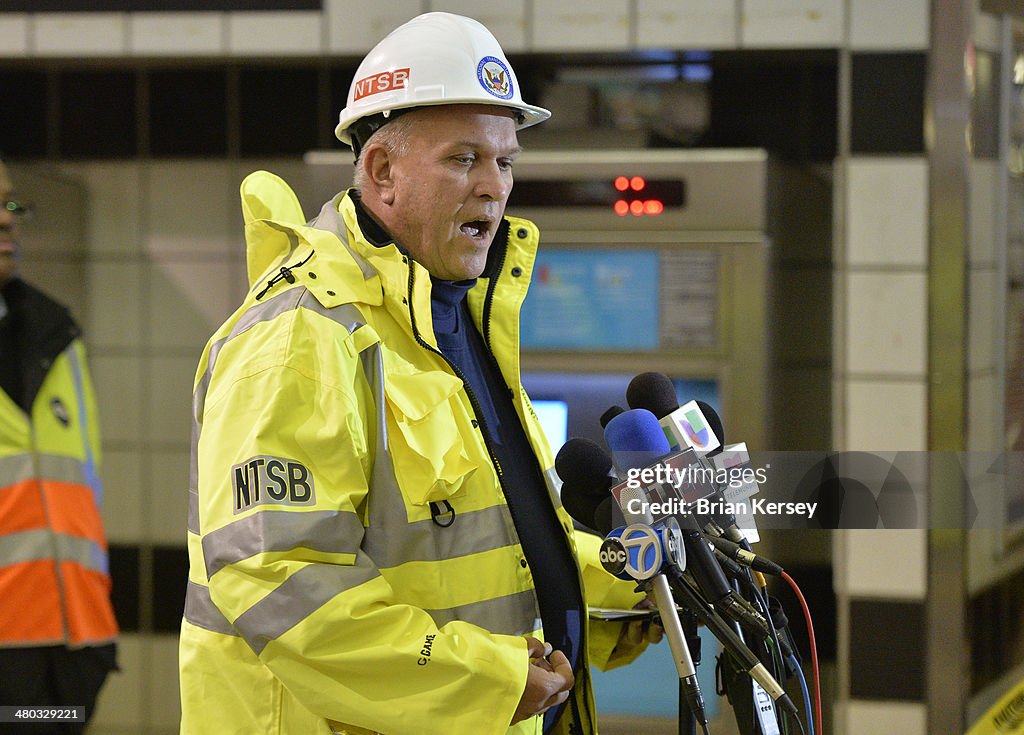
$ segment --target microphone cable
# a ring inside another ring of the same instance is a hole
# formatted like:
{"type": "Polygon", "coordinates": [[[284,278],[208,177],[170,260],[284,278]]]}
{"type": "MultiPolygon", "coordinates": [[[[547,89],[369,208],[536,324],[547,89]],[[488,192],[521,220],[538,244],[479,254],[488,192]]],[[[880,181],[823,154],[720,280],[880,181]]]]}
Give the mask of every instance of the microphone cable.
{"type": "MultiPolygon", "coordinates": [[[[786,681],[786,666],[781,642],[773,621],[767,601],[762,592],[751,579],[749,583],[750,589],[757,606],[768,621],[770,630],[770,637],[766,639],[764,643],[771,661],[775,678],[784,686],[786,681]]],[[[777,708],[776,711],[779,723],[784,733],[789,733],[787,713],[783,708],[777,708]]],[[[805,701],[805,710],[807,714],[808,724],[813,733],[812,713],[809,703],[805,701]]],[[[798,716],[790,713],[792,719],[796,721],[803,733],[803,728],[798,716]]],[[[796,658],[791,656],[794,662],[796,658]]]]}
{"type": "Polygon", "coordinates": [[[809,731],[808,735],[816,735],[813,718],[811,717],[812,707],[807,682],[799,663],[793,655],[790,655],[789,660],[790,665],[795,669],[800,686],[804,701],[805,710],[808,714],[808,723],[809,731]]]}
{"type": "MultiPolygon", "coordinates": [[[[749,580],[750,590],[762,612],[768,621],[772,633],[771,638],[766,641],[773,653],[772,657],[773,665],[779,667],[778,680],[783,683],[786,679],[786,663],[796,673],[803,695],[809,735],[822,732],[820,722],[820,694],[819,694],[817,715],[812,707],[805,676],[794,652],[785,653],[767,602],[766,589],[767,581],[762,573],[754,572],[750,577],[755,577],[763,586],[759,586],[753,579],[749,580]],[[818,726],[814,726],[817,718],[818,726]]],[[[797,591],[810,633],[812,656],[815,680],[818,681],[816,647],[812,626],[810,622],[809,610],[802,595],[797,591]]],[[[787,720],[783,713],[781,723],[785,730],[787,720]]],[[[793,716],[803,732],[804,732],[800,718],[793,716]]],[[[790,576],[790,584],[796,585],[790,576]]],[[[789,576],[784,571],[781,576],[789,576]]]]}
{"type": "Polygon", "coordinates": [[[725,649],[733,658],[740,668],[757,681],[778,706],[782,707],[795,716],[799,713],[782,686],[770,673],[757,656],[746,645],[713,607],[703,599],[679,569],[669,566],[667,572],[672,589],[680,594],[679,604],[687,608],[698,617],[723,645],[725,649]]]}
{"type": "Polygon", "coordinates": [[[766,642],[770,644],[769,646],[773,670],[773,674],[778,681],[784,685],[786,680],[786,671],[782,649],[778,634],[767,603],[755,585],[751,583],[751,588],[757,606],[769,624],[770,635],[766,642]]]}
{"type": "Polygon", "coordinates": [[[812,666],[815,706],[815,729],[818,734],[823,733],[822,724],[822,713],[820,683],[820,676],[817,653],[816,643],[811,615],[808,605],[798,585],[788,573],[784,572],[780,575],[790,586],[800,602],[807,626],[812,666]]]}

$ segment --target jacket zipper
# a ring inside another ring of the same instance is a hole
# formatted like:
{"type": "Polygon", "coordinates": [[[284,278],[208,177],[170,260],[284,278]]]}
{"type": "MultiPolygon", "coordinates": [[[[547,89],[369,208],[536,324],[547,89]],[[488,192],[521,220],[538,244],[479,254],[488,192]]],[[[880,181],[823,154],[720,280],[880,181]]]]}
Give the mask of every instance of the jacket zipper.
{"type": "Polygon", "coordinates": [[[493,297],[498,279],[503,269],[507,254],[508,246],[506,240],[506,245],[500,255],[500,258],[495,269],[495,274],[490,280],[485,297],[484,307],[482,315],[483,337],[493,362],[497,367],[497,362],[493,355],[491,348],[490,333],[490,317],[493,297]]]}

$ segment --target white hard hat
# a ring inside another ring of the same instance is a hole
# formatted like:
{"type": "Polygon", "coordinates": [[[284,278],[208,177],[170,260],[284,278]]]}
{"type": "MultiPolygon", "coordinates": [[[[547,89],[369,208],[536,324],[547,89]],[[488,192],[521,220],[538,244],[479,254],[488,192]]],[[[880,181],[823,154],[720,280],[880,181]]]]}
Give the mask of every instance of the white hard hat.
{"type": "Polygon", "coordinates": [[[335,131],[338,139],[352,146],[357,155],[369,136],[393,117],[392,112],[423,106],[454,104],[485,104],[505,106],[517,111],[517,130],[542,122],[550,117],[550,111],[523,102],[518,82],[498,42],[486,27],[474,19],[445,12],[430,12],[416,17],[395,29],[371,50],[359,65],[335,131]]]}

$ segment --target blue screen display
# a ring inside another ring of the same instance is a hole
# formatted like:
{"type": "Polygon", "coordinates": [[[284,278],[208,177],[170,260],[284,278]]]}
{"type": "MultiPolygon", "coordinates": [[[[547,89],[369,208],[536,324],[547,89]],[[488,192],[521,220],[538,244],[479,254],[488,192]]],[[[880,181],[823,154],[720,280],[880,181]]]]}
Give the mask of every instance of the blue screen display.
{"type": "Polygon", "coordinates": [[[653,351],[659,348],[659,255],[655,250],[617,251],[590,249],[541,251],[538,255],[529,294],[524,304],[521,317],[521,338],[523,350],[542,350],[653,351]]]}
{"type": "Polygon", "coordinates": [[[568,405],[565,401],[557,400],[541,400],[531,400],[535,412],[551,447],[556,452],[568,440],[568,405]]]}

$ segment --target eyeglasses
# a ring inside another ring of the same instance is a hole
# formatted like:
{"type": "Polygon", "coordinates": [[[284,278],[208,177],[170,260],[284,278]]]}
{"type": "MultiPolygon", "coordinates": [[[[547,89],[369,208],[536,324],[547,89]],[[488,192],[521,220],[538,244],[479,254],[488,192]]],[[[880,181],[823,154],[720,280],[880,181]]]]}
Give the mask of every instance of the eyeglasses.
{"type": "Polygon", "coordinates": [[[2,202],[4,209],[17,217],[26,218],[32,214],[33,210],[33,205],[30,203],[22,202],[14,200],[7,200],[2,202]]]}

